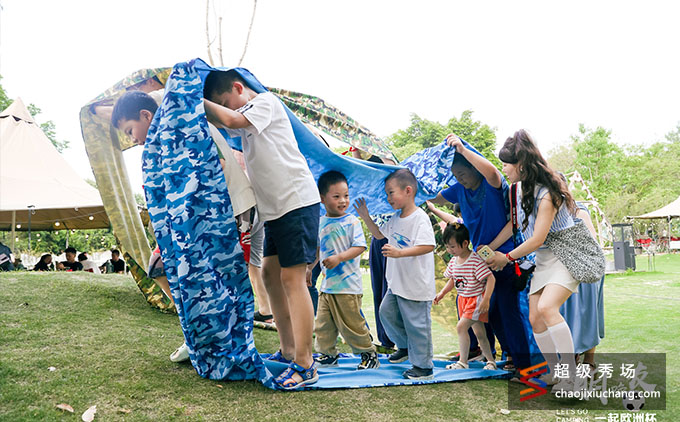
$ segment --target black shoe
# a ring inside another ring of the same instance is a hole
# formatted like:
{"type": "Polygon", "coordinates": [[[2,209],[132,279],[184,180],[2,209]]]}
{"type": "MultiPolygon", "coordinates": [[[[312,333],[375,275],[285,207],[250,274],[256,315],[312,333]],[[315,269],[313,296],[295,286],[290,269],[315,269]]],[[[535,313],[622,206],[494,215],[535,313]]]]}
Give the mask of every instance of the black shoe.
{"type": "Polygon", "coordinates": [[[337,366],[338,364],[338,355],[334,356],[323,354],[318,357],[314,359],[318,364],[320,367],[337,366]]]}
{"type": "Polygon", "coordinates": [[[430,369],[421,368],[414,366],[408,370],[403,373],[403,377],[407,379],[418,380],[430,380],[434,378],[433,373],[433,369],[429,368],[430,369]]]}
{"type": "Polygon", "coordinates": [[[408,360],[408,349],[406,348],[399,348],[398,350],[389,356],[389,362],[392,363],[400,363],[405,361],[408,360]]]}
{"type": "Polygon", "coordinates": [[[379,368],[380,364],[378,357],[376,352],[372,351],[373,352],[365,352],[361,353],[361,362],[357,368],[358,370],[379,368]]]}
{"type": "MultiPolygon", "coordinates": [[[[468,361],[482,361],[484,358],[482,354],[481,350],[478,346],[478,348],[470,350],[468,356],[468,361]]],[[[451,361],[455,362],[460,360],[460,352],[458,352],[452,359],[451,357],[451,361]]]]}
{"type": "Polygon", "coordinates": [[[273,321],[273,315],[263,315],[258,311],[254,312],[253,320],[256,321],[268,323],[274,322],[273,321]]]}

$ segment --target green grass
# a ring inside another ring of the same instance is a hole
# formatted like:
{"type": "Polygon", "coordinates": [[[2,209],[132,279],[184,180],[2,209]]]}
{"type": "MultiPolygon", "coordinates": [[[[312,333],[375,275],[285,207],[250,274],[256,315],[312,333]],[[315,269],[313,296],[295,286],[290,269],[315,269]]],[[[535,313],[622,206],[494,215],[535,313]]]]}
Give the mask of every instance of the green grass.
{"type": "MultiPolygon", "coordinates": [[[[556,411],[513,411],[508,415],[500,414],[500,408],[507,408],[507,383],[498,379],[422,386],[286,393],[271,391],[254,382],[217,382],[200,378],[189,364],[172,364],[167,357],[182,341],[177,316],[159,313],[147,305],[131,279],[120,275],[97,276],[86,273],[2,273],[0,277],[0,421],[75,421],[92,404],[98,407],[96,420],[129,421],[318,420],[353,420],[540,421],[556,421],[556,411]],[[54,407],[60,403],[69,403],[77,414],[64,413],[54,407]]],[[[667,352],[668,410],[656,412],[658,421],[680,421],[679,397],[679,374],[680,260],[680,255],[656,256],[656,272],[609,275],[605,283],[606,336],[598,350],[604,352],[667,352]]],[[[436,354],[457,349],[457,340],[447,318],[436,318],[433,328],[436,354]]],[[[256,345],[261,352],[274,352],[278,342],[275,332],[255,330],[256,345]]],[[[373,326],[372,300],[369,287],[364,297],[364,313],[373,326]]],[[[646,257],[641,257],[638,268],[646,269],[646,257]]]]}

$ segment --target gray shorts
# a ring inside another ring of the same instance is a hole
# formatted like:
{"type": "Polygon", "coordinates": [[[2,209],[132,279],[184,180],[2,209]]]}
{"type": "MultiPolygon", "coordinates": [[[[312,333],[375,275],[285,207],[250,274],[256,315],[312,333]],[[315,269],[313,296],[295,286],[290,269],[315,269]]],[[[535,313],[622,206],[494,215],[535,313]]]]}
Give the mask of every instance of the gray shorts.
{"type": "Polygon", "coordinates": [[[262,267],[262,263],[264,242],[264,222],[259,220],[256,216],[254,222],[250,232],[251,234],[250,239],[251,245],[250,256],[250,260],[249,264],[254,266],[260,268],[262,267]]]}

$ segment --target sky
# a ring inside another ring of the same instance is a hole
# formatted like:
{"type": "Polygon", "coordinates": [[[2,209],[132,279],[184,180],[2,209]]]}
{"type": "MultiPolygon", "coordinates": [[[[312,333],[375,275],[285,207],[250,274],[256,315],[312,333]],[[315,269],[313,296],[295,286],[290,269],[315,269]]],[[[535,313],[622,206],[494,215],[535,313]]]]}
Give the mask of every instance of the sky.
{"type": "MultiPolygon", "coordinates": [[[[530,130],[544,154],[577,132],[579,124],[610,129],[617,144],[649,143],[660,140],[680,122],[680,61],[678,53],[680,2],[585,1],[555,2],[535,1],[344,1],[340,2],[259,0],[249,45],[242,66],[253,72],[264,85],[300,91],[325,99],[383,138],[409,126],[411,113],[443,123],[469,109],[474,111],[474,117],[496,129],[498,146],[519,127],[530,130]]],[[[119,80],[139,69],[170,66],[199,56],[207,61],[205,1],[156,0],[79,1],[0,0],[0,72],[3,86],[11,98],[18,97],[43,109],[37,121],[52,120],[56,125],[58,139],[71,142],[63,155],[82,178],[93,178],[81,136],[78,115],[81,107],[119,80]]],[[[235,66],[241,56],[253,6],[250,0],[214,0],[210,16],[221,15],[224,66],[235,66]]],[[[140,147],[125,152],[133,190],[141,192],[140,147]]],[[[216,21],[211,17],[211,33],[216,34],[216,21]]],[[[217,50],[213,49],[214,64],[219,65],[217,50]]]]}

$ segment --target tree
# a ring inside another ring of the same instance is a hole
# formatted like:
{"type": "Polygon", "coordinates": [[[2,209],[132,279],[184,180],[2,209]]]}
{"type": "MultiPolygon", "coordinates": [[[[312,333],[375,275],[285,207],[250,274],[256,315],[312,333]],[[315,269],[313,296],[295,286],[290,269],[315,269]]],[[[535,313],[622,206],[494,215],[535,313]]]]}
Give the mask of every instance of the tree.
{"type": "MultiPolygon", "coordinates": [[[[56,139],[56,128],[54,122],[49,120],[39,125],[47,137],[60,153],[68,147],[69,142],[65,140],[61,141],[61,142],[56,139]]],[[[8,95],[0,83],[0,111],[5,109],[10,106],[13,101],[8,95]]],[[[41,109],[33,104],[29,104],[27,107],[29,112],[34,118],[41,113],[41,109]]],[[[2,76],[0,74],[0,81],[2,80],[2,76]]]]}
{"type": "Polygon", "coordinates": [[[479,121],[473,119],[471,110],[465,110],[459,118],[453,117],[444,125],[440,123],[424,119],[415,114],[411,115],[411,124],[408,128],[398,131],[389,137],[388,141],[392,150],[399,160],[403,160],[414,153],[426,148],[432,147],[441,143],[449,133],[454,133],[469,143],[473,146],[500,169],[502,165],[495,155],[496,140],[495,129],[479,121]]]}

